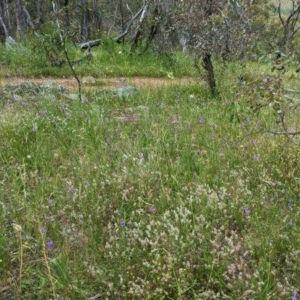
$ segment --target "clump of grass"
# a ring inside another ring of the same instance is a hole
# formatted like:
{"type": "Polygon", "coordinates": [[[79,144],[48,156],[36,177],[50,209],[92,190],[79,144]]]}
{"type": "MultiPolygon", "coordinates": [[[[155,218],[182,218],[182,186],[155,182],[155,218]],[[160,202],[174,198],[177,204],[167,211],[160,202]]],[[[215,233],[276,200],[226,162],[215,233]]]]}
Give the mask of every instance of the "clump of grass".
{"type": "Polygon", "coordinates": [[[63,97],[22,98],[19,102],[7,102],[1,109],[8,116],[0,121],[0,189],[2,197],[0,201],[0,230],[4,233],[0,238],[0,281],[7,289],[5,293],[11,297],[61,298],[87,299],[93,297],[115,299],[123,298],[170,299],[283,299],[297,293],[299,273],[299,238],[298,171],[297,166],[298,148],[287,143],[285,136],[265,134],[274,124],[276,117],[266,110],[262,115],[251,114],[242,100],[236,104],[240,107],[233,112],[239,117],[232,120],[234,95],[226,91],[226,96],[211,100],[206,87],[198,85],[175,86],[159,89],[144,89],[130,96],[120,97],[116,95],[90,92],[84,103],[63,97]],[[11,223],[17,224],[23,229],[16,234],[11,223]]]}

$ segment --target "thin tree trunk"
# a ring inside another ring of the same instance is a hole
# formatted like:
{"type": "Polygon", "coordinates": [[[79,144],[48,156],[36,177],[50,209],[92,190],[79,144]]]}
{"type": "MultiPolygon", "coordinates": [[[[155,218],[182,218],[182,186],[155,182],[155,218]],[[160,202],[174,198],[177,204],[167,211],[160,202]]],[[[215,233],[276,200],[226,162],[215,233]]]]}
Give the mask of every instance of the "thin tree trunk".
{"type": "MultiPolygon", "coordinates": [[[[214,70],[211,58],[211,53],[207,52],[209,51],[207,50],[203,52],[202,53],[202,64],[207,73],[207,80],[209,85],[210,91],[212,96],[215,96],[217,93],[216,82],[215,77],[214,70]]],[[[208,0],[207,3],[207,10],[205,11],[205,15],[208,20],[210,19],[210,18],[213,14],[213,6],[214,2],[212,0],[208,0]]]]}
{"type": "Polygon", "coordinates": [[[207,78],[211,94],[214,96],[217,94],[216,83],[215,78],[213,65],[211,59],[211,54],[210,54],[206,52],[202,54],[203,66],[207,73],[207,78]]]}
{"type": "Polygon", "coordinates": [[[69,8],[69,1],[67,0],[65,0],[63,5],[64,7],[64,22],[67,29],[71,28],[70,27],[70,23],[69,8]]]}
{"type": "Polygon", "coordinates": [[[17,26],[17,36],[19,39],[23,39],[25,38],[26,28],[26,19],[23,8],[23,4],[22,0],[15,0],[15,10],[17,26]]]}
{"type": "Polygon", "coordinates": [[[82,18],[81,35],[82,40],[85,42],[89,40],[89,12],[88,1],[86,0],[82,0],[83,13],[82,18]]]}
{"type": "Polygon", "coordinates": [[[129,51],[133,52],[137,47],[139,40],[140,37],[142,33],[142,27],[148,11],[148,4],[145,4],[142,12],[141,15],[137,28],[131,43],[131,50],[129,51]]]}
{"type": "Polygon", "coordinates": [[[7,28],[4,21],[2,17],[4,9],[3,4],[4,3],[0,2],[0,41],[4,44],[9,35],[8,32],[7,28]]]}
{"type": "MultiPolygon", "coordinates": [[[[122,32],[126,31],[125,30],[124,16],[123,5],[123,1],[121,0],[119,0],[119,7],[121,19],[121,22],[122,32]]],[[[124,37],[122,40],[123,44],[124,42],[124,37]]]]}
{"type": "Polygon", "coordinates": [[[158,32],[159,26],[159,11],[157,6],[156,6],[153,12],[153,16],[152,17],[150,31],[147,38],[145,47],[144,51],[148,50],[149,47],[155,36],[158,32]]]}

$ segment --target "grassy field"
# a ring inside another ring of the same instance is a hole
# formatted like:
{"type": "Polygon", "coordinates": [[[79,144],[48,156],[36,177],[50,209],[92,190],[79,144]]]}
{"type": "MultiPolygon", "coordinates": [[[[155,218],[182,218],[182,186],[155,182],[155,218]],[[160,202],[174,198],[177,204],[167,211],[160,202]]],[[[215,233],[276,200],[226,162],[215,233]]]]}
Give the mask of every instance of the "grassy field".
{"type": "MultiPolygon", "coordinates": [[[[286,135],[270,133],[282,131],[277,116],[269,105],[257,112],[251,106],[258,97],[271,102],[269,94],[263,95],[264,79],[257,89],[238,80],[240,68],[234,63],[226,66],[216,65],[220,96],[212,99],[204,83],[151,88],[144,87],[128,97],[92,90],[83,92],[87,101],[73,100],[64,95],[35,97],[27,96],[12,100],[1,93],[0,149],[0,298],[8,299],[252,299],[297,299],[300,281],[299,158],[299,146],[289,140],[286,135]]],[[[168,65],[165,59],[153,61],[153,57],[134,59],[126,66],[126,58],[116,64],[119,49],[109,63],[98,53],[88,69],[95,70],[100,66],[114,70],[102,75],[148,75],[155,76],[195,74],[190,61],[182,56],[168,65]]],[[[251,64],[246,69],[254,76],[269,77],[265,72],[270,67],[251,64]]],[[[4,66],[16,76],[13,62],[4,66]]],[[[30,75],[28,66],[24,64],[23,75],[30,75]]],[[[41,74],[38,68],[32,67],[36,74],[41,74]]],[[[275,103],[281,96],[274,94],[275,103]]],[[[85,73],[83,65],[78,73],[85,73]]],[[[67,68],[59,74],[68,74],[67,68]]]]}

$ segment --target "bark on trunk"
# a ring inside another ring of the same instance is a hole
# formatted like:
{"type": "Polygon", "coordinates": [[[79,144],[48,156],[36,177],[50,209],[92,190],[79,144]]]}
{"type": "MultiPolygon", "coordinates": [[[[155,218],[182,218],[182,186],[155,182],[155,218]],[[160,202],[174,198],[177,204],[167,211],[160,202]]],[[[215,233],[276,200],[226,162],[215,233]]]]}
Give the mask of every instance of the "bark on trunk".
{"type": "Polygon", "coordinates": [[[89,12],[88,1],[86,0],[82,0],[82,5],[83,11],[82,20],[81,33],[81,37],[84,42],[88,41],[89,39],[89,12]]]}
{"type": "Polygon", "coordinates": [[[2,43],[6,43],[5,42],[9,35],[8,32],[6,25],[2,17],[3,15],[4,7],[3,9],[3,4],[4,3],[0,2],[0,40],[2,43]]]}
{"type": "Polygon", "coordinates": [[[65,0],[64,3],[65,16],[65,20],[67,28],[69,28],[70,24],[69,11],[69,1],[67,0],[65,0]]]}
{"type": "Polygon", "coordinates": [[[17,26],[17,36],[19,39],[23,39],[25,38],[26,28],[26,17],[24,13],[22,0],[16,0],[15,3],[15,10],[17,26]]]}
{"type": "Polygon", "coordinates": [[[214,96],[217,94],[216,83],[215,78],[213,65],[211,59],[211,54],[210,54],[206,52],[203,55],[202,53],[203,66],[207,73],[207,78],[211,94],[214,96]]]}
{"type": "Polygon", "coordinates": [[[142,30],[143,24],[145,20],[148,10],[148,4],[145,4],[142,12],[141,15],[137,28],[131,43],[131,50],[129,51],[133,52],[137,47],[139,40],[140,37],[142,33],[142,30]]]}

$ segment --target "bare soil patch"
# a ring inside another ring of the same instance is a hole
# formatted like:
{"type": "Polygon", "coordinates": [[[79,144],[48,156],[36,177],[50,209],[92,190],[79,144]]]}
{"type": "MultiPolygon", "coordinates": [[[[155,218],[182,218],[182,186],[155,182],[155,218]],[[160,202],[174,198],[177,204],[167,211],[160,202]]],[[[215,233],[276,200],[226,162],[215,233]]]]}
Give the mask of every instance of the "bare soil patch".
{"type": "MultiPolygon", "coordinates": [[[[82,87],[89,89],[96,89],[101,90],[109,88],[118,87],[129,85],[132,85],[138,88],[145,88],[149,87],[152,88],[164,86],[175,85],[185,85],[197,82],[195,78],[177,78],[171,79],[165,78],[143,77],[110,77],[108,78],[102,78],[92,80],[86,80],[86,83],[83,77],[82,80],[82,87]]],[[[0,87],[4,87],[8,84],[20,84],[26,82],[32,82],[37,84],[41,84],[47,82],[51,82],[65,86],[69,90],[77,90],[77,81],[73,78],[58,78],[52,77],[36,78],[14,77],[9,78],[4,78],[0,79],[0,87]]]]}

